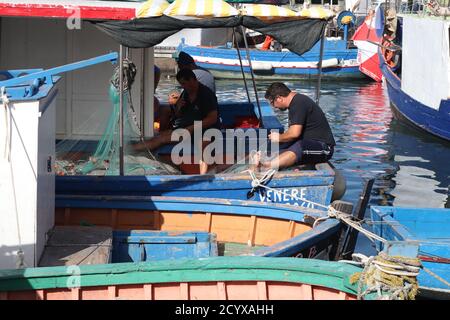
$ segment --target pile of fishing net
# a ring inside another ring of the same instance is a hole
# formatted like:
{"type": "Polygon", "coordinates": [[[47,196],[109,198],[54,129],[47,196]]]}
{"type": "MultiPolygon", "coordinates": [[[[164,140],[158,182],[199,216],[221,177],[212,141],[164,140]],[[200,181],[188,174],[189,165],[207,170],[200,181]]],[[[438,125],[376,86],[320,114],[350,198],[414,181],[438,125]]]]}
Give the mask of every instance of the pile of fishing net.
{"type": "MultiPolygon", "coordinates": [[[[65,139],[56,143],[56,158],[55,169],[57,175],[119,175],[120,171],[120,145],[119,118],[120,112],[119,93],[112,80],[109,90],[109,97],[112,107],[104,132],[98,141],[78,139],[65,139]]],[[[151,152],[147,150],[140,153],[136,153],[131,151],[130,145],[139,141],[142,139],[136,120],[136,116],[129,99],[128,90],[124,92],[123,107],[123,114],[124,124],[123,128],[124,142],[124,171],[125,175],[150,175],[179,174],[178,170],[167,164],[157,160],[151,152]]]]}

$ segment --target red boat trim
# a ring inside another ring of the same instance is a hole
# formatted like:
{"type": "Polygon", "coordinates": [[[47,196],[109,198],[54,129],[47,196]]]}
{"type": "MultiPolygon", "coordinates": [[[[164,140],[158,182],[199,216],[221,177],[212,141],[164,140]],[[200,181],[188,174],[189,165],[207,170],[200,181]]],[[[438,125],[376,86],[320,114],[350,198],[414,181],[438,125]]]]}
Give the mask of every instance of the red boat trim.
{"type": "Polygon", "coordinates": [[[119,7],[97,6],[62,4],[41,4],[14,3],[0,2],[0,16],[31,17],[62,18],[72,18],[76,12],[81,19],[115,20],[129,20],[135,18],[136,13],[136,8],[130,7],[119,7]]]}
{"type": "Polygon", "coordinates": [[[441,263],[450,264],[450,260],[449,258],[437,257],[430,256],[424,255],[418,255],[418,258],[423,261],[428,262],[434,262],[441,263]]]}

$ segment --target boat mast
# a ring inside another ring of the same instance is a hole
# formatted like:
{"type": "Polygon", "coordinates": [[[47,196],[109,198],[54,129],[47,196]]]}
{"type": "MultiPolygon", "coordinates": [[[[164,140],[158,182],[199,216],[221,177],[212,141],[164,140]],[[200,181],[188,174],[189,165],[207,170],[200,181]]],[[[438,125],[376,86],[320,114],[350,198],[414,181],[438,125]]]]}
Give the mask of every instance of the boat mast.
{"type": "Polygon", "coordinates": [[[323,55],[324,47],[325,33],[325,29],[324,27],[320,42],[320,56],[318,64],[318,80],[316,90],[316,103],[319,104],[320,98],[321,76],[322,78],[322,67],[323,55]]]}
{"type": "Polygon", "coordinates": [[[255,79],[254,76],[250,55],[249,49],[246,37],[245,32],[244,26],[241,26],[242,34],[243,34],[244,42],[246,49],[246,53],[249,64],[250,71],[252,79],[253,86],[255,94],[256,101],[260,117],[260,121],[262,125],[263,128],[264,126],[263,121],[261,108],[258,96],[255,79]]]}
{"type": "MultiPolygon", "coordinates": [[[[235,45],[239,59],[241,72],[243,77],[244,84],[248,100],[249,103],[251,103],[251,101],[249,93],[245,75],[243,67],[242,58],[240,53],[239,46],[237,41],[235,29],[233,27],[233,44],[235,45]]],[[[245,38],[245,35],[244,36],[245,38]]]]}

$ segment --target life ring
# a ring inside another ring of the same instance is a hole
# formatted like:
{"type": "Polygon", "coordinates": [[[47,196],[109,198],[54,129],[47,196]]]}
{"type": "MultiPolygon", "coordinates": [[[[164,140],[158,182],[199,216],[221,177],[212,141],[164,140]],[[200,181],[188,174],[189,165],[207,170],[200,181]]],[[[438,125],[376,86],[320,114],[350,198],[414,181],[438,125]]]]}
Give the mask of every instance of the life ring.
{"type": "Polygon", "coordinates": [[[385,60],[386,64],[392,68],[396,66],[395,55],[396,57],[396,51],[388,48],[391,47],[392,43],[389,39],[385,38],[384,38],[382,42],[382,53],[385,60]]]}

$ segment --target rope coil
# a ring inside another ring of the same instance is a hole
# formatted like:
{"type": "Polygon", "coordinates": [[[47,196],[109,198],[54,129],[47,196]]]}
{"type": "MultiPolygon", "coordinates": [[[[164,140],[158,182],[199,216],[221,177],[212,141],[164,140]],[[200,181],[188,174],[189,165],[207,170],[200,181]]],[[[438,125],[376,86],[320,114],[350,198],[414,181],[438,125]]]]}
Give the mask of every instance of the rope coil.
{"type": "Polygon", "coordinates": [[[374,256],[368,257],[362,254],[352,254],[353,261],[341,260],[340,262],[359,265],[364,267],[362,272],[355,273],[350,279],[350,284],[358,283],[357,296],[358,300],[364,299],[370,293],[376,292],[379,300],[414,300],[418,292],[418,286],[417,277],[422,267],[421,261],[417,258],[410,258],[395,256],[390,256],[381,251],[378,256],[374,256]]]}

